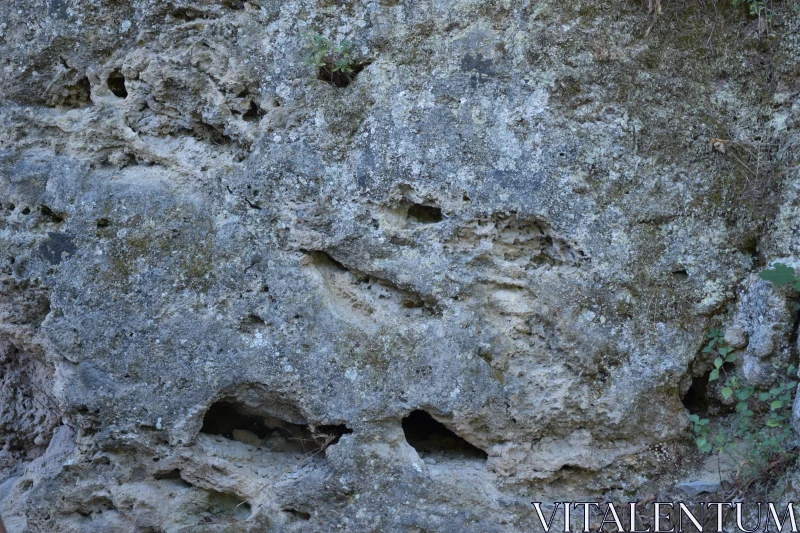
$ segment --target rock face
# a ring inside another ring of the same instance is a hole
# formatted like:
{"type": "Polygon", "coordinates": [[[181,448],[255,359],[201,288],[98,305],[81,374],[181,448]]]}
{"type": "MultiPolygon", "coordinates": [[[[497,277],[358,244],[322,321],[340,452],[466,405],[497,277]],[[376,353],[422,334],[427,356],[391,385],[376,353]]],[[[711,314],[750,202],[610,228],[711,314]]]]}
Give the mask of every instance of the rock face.
{"type": "Polygon", "coordinates": [[[735,322],[748,371],[768,383],[771,361],[796,361],[792,306],[754,274],[774,259],[800,256],[797,133],[800,57],[797,15],[786,2],[766,24],[725,2],[665,2],[657,21],[637,2],[475,0],[324,2],[253,0],[16,0],[0,3],[0,508],[10,532],[424,531],[527,532],[537,523],[529,501],[584,498],[629,499],[676,484],[676,468],[697,460],[685,405],[693,380],[711,367],[700,351],[708,327],[735,322]],[[353,72],[334,78],[308,64],[309,31],[353,44],[342,59],[353,72]]]}

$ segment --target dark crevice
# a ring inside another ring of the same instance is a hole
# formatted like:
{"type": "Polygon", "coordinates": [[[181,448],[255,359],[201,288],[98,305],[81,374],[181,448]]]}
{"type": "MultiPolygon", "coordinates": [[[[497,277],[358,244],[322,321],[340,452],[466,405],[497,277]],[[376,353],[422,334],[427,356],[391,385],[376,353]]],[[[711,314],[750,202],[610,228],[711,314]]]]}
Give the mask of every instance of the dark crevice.
{"type": "Polygon", "coordinates": [[[251,100],[249,108],[242,116],[245,121],[249,121],[251,122],[260,120],[261,117],[265,115],[265,113],[255,102],[251,100]]]}
{"type": "Polygon", "coordinates": [[[239,329],[241,332],[252,334],[265,325],[265,321],[257,315],[251,314],[240,322],[239,329]]]}
{"type": "Polygon", "coordinates": [[[223,400],[212,405],[206,413],[200,433],[218,435],[262,448],[268,451],[291,453],[316,454],[337,443],[342,436],[353,432],[344,425],[324,425],[313,427],[307,424],[292,423],[266,412],[262,412],[232,400],[223,400]]]}
{"type": "Polygon", "coordinates": [[[680,279],[688,279],[688,273],[685,268],[680,267],[672,271],[673,276],[680,279]]]}
{"type": "Polygon", "coordinates": [[[318,79],[339,88],[344,88],[351,84],[360,72],[370,64],[368,63],[355,63],[348,65],[351,71],[352,72],[334,71],[334,64],[327,64],[319,67],[318,74],[318,79]]]}
{"type": "Polygon", "coordinates": [[[420,223],[427,224],[437,223],[443,220],[442,212],[441,208],[435,206],[431,206],[415,203],[409,207],[407,213],[409,218],[411,218],[420,223]]]}
{"type": "Polygon", "coordinates": [[[323,251],[309,251],[303,250],[311,259],[315,265],[332,267],[337,270],[342,271],[349,271],[349,269],[335,259],[329,254],[323,251]]]}
{"type": "Polygon", "coordinates": [[[223,401],[213,404],[204,417],[201,433],[221,435],[227,438],[233,438],[233,431],[239,429],[250,431],[262,439],[267,435],[267,428],[262,417],[242,413],[242,409],[237,404],[223,401]]]}
{"type": "Polygon", "coordinates": [[[686,393],[682,399],[683,406],[688,410],[690,414],[705,414],[708,410],[710,402],[708,396],[708,385],[711,370],[702,375],[695,377],[686,393]]]}
{"type": "Polygon", "coordinates": [[[187,488],[194,486],[182,478],[180,469],[175,468],[171,470],[162,472],[158,472],[154,475],[154,479],[159,480],[169,481],[177,485],[187,488]]]}
{"type": "Polygon", "coordinates": [[[171,13],[171,16],[175,19],[184,21],[189,22],[193,21],[199,18],[209,18],[207,13],[190,8],[179,8],[171,13]]]}
{"type": "Polygon", "coordinates": [[[258,202],[254,202],[247,198],[245,198],[245,200],[249,207],[253,209],[260,210],[261,206],[258,202]]]}
{"type": "Polygon", "coordinates": [[[193,123],[192,135],[196,138],[216,145],[225,146],[233,145],[233,140],[230,136],[219,130],[215,127],[201,120],[195,120],[193,123]]]}
{"type": "Polygon", "coordinates": [[[107,79],[107,85],[108,87],[114,95],[120,98],[126,98],[128,94],[125,83],[125,78],[120,70],[116,70],[111,73],[107,79]]]}
{"type": "Polygon", "coordinates": [[[487,460],[487,453],[468,442],[449,429],[426,412],[421,410],[415,410],[402,420],[402,427],[408,443],[419,453],[425,455],[442,456],[446,459],[465,458],[487,460]]]}
{"type": "Polygon", "coordinates": [[[306,521],[310,520],[312,514],[305,512],[289,508],[281,510],[282,512],[290,514],[293,520],[299,520],[306,521]]]}
{"type": "Polygon", "coordinates": [[[50,208],[46,205],[43,204],[39,206],[39,210],[42,215],[50,219],[54,223],[59,223],[63,222],[65,218],[64,215],[56,213],[50,208]]]}

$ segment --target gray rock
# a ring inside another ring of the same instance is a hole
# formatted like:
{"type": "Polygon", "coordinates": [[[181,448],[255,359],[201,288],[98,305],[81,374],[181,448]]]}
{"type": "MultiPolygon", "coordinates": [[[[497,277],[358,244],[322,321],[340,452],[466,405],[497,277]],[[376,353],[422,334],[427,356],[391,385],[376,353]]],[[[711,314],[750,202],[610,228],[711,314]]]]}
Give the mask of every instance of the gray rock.
{"type": "Polygon", "coordinates": [[[706,493],[715,493],[721,490],[722,486],[719,482],[703,481],[692,481],[690,482],[684,482],[677,485],[677,488],[684,492],[689,497],[694,497],[706,493]]]}
{"type": "Polygon", "coordinates": [[[697,353],[709,328],[723,322],[744,332],[753,375],[768,381],[791,356],[791,310],[783,293],[757,278],[758,260],[800,257],[796,131],[788,127],[795,113],[799,14],[775,2],[773,53],[766,62],[758,20],[700,3],[688,18],[678,3],[664,3],[665,12],[645,37],[652,20],[638,2],[353,2],[152,0],[127,2],[19,0],[0,3],[0,395],[0,485],[6,477],[0,509],[20,531],[62,532],[200,531],[529,531],[538,526],[526,503],[534,493],[564,500],[671,487],[690,440],[681,392],[711,363],[697,353]],[[307,65],[309,31],[352,43],[348,77],[307,65]],[[281,429],[258,448],[230,438],[235,430],[281,429]],[[725,151],[712,151],[710,140],[725,136],[725,151]],[[419,454],[435,454],[437,467],[428,469],[419,454]]]}

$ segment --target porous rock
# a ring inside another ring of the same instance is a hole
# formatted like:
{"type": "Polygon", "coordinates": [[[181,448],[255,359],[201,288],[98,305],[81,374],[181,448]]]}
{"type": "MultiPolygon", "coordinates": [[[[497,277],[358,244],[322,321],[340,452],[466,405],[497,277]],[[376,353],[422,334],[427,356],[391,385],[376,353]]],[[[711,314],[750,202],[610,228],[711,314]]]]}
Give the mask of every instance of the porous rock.
{"type": "Polygon", "coordinates": [[[711,363],[699,361],[708,328],[730,318],[744,293],[749,299],[737,324],[749,336],[748,354],[761,361],[790,348],[792,310],[754,275],[772,259],[798,254],[797,140],[798,17],[785,2],[767,27],[729,4],[665,1],[657,21],[640,2],[380,1],[17,0],[0,3],[0,512],[12,532],[395,531],[513,532],[534,530],[531,499],[632,498],[676,481],[674,471],[697,460],[684,403],[694,377],[711,363]],[[350,42],[351,77],[328,79],[308,63],[308,31],[350,42]],[[411,435],[429,432],[438,447],[426,462],[411,435]]]}

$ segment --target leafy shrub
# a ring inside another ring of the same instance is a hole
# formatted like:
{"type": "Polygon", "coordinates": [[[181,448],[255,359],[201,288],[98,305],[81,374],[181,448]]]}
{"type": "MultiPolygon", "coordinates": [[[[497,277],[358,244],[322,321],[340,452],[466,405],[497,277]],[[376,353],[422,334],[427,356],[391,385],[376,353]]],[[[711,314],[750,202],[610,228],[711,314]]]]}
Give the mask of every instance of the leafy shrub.
{"type": "MultiPolygon", "coordinates": [[[[796,457],[793,441],[794,435],[791,424],[793,400],[797,384],[793,379],[796,375],[796,365],[790,365],[786,371],[786,376],[778,380],[777,384],[768,390],[761,390],[725,369],[724,364],[736,362],[736,353],[725,341],[723,329],[714,328],[707,335],[707,343],[702,352],[714,355],[713,368],[709,376],[709,382],[725,378],[720,394],[725,402],[734,397],[736,401],[734,415],[726,424],[714,424],[697,414],[690,415],[698,448],[706,454],[716,450],[728,454],[739,462],[740,486],[747,487],[793,463],[796,457]]],[[[800,278],[793,269],[779,262],[773,268],[762,271],[759,277],[778,286],[791,285],[800,292],[800,278]]]]}

